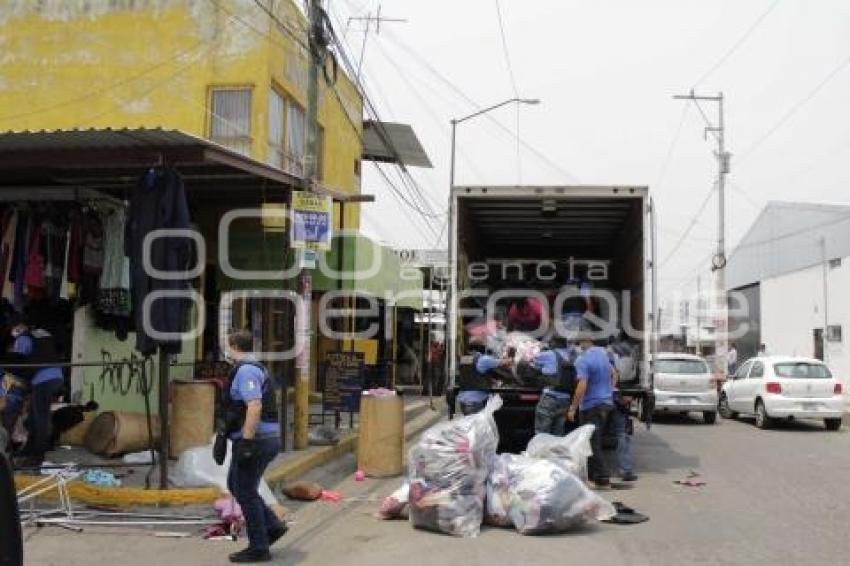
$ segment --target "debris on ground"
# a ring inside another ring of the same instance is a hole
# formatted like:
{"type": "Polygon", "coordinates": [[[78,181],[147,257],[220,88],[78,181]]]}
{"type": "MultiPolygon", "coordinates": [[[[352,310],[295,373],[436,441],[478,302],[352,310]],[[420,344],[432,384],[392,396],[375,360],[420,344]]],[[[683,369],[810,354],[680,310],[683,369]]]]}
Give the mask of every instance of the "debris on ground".
{"type": "Polygon", "coordinates": [[[378,517],[385,520],[397,519],[402,517],[408,504],[409,498],[410,487],[409,483],[406,483],[384,499],[378,512],[378,517]]]}
{"type": "Polygon", "coordinates": [[[675,484],[684,486],[689,487],[701,487],[707,485],[707,482],[701,479],[701,474],[692,470],[685,479],[679,480],[674,481],[675,484]]]}
{"type": "Polygon", "coordinates": [[[88,470],[82,475],[82,480],[86,483],[100,487],[121,487],[121,480],[116,477],[112,472],[96,469],[88,470]]]}
{"type": "Polygon", "coordinates": [[[645,522],[649,520],[649,517],[637,512],[632,508],[620,502],[612,502],[617,513],[612,517],[607,519],[603,519],[604,522],[615,524],[637,524],[645,522]]]}
{"type": "Polygon", "coordinates": [[[342,495],[338,492],[334,491],[322,490],[319,498],[321,501],[335,503],[340,503],[342,500],[342,495]]]}
{"type": "Polygon", "coordinates": [[[303,501],[314,501],[319,499],[322,495],[323,489],[318,483],[300,481],[287,485],[282,488],[282,493],[291,499],[303,501]]]}

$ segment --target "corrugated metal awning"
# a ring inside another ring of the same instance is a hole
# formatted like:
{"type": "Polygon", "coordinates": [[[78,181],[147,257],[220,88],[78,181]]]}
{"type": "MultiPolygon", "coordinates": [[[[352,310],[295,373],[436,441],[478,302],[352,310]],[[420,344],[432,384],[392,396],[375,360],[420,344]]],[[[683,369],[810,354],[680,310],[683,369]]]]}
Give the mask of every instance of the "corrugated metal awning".
{"type": "Polygon", "coordinates": [[[363,142],[362,159],[372,161],[400,164],[410,166],[430,168],[434,167],[411,126],[404,124],[367,120],[363,125],[363,142]]]}
{"type": "MultiPolygon", "coordinates": [[[[8,132],[0,133],[0,190],[28,188],[42,190],[83,188],[119,194],[136,183],[144,168],[161,164],[172,165],[179,170],[189,191],[210,193],[226,200],[256,199],[257,190],[272,197],[303,186],[303,180],[274,167],[245,156],[213,142],[176,130],[139,128],[135,129],[100,129],[8,132]]],[[[340,201],[348,200],[349,195],[336,191],[313,187],[316,192],[329,195],[340,201]]]]}

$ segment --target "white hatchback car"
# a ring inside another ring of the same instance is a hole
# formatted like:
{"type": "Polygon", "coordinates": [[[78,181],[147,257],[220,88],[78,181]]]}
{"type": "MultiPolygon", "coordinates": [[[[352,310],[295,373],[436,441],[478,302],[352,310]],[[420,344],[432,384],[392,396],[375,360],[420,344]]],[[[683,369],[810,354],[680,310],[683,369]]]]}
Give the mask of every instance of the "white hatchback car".
{"type": "Polygon", "coordinates": [[[685,414],[692,412],[701,412],[705,423],[712,424],[716,421],[718,396],[716,383],[710,367],[703,357],[684,353],[660,353],[655,356],[654,378],[655,412],[674,412],[685,414]]]}
{"type": "Polygon", "coordinates": [[[770,356],[748,359],[723,386],[719,401],[719,413],[725,418],[734,418],[740,414],[754,414],[758,428],[769,428],[774,419],[810,419],[823,420],[827,429],[834,431],[840,429],[845,407],[841,383],[834,378],[826,365],[817,359],[782,356],[770,356]]]}

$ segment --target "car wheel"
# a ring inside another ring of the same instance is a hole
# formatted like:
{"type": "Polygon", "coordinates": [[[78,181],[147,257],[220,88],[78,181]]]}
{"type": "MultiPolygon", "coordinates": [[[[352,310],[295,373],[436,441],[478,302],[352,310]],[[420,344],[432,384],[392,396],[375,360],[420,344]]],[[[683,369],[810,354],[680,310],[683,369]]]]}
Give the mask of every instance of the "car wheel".
{"type": "Polygon", "coordinates": [[[715,424],[717,416],[717,413],[712,411],[708,411],[710,412],[703,412],[703,417],[704,423],[710,425],[715,424]]]}
{"type": "Polygon", "coordinates": [[[722,418],[727,419],[733,419],[737,418],[738,414],[736,412],[732,411],[729,405],[728,399],[725,393],[722,393],[719,402],[718,410],[722,418]]]}
{"type": "Polygon", "coordinates": [[[767,429],[771,427],[772,423],[772,419],[768,415],[765,407],[763,401],[758,400],[756,404],[756,426],[761,429],[767,429]]]}
{"type": "Polygon", "coordinates": [[[825,426],[828,431],[837,431],[841,429],[842,423],[842,419],[838,418],[831,418],[829,419],[825,419],[825,426]]]}

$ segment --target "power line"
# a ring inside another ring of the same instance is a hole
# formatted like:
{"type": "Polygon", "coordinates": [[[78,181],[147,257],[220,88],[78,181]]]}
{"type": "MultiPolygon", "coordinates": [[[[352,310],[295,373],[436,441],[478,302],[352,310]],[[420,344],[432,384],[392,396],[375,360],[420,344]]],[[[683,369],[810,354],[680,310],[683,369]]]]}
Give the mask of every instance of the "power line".
{"type": "MultiPolygon", "coordinates": [[[[444,84],[453,92],[476,110],[482,110],[482,106],[464,92],[455,84],[431,65],[427,60],[391,32],[383,34],[406,52],[436,78],[444,84]]],[[[510,136],[512,140],[519,139],[519,143],[527,150],[551,167],[566,177],[572,182],[579,182],[577,177],[517,135],[490,113],[482,116],[510,136]]]]}
{"type": "Polygon", "coordinates": [[[761,136],[742,153],[738,160],[739,164],[750,155],[784,125],[802,108],[809,102],[826,86],[843,70],[850,64],[850,55],[844,59],[835,67],[811,90],[800,100],[789,108],[778,121],[761,136]]]}
{"type": "Polygon", "coordinates": [[[500,33],[502,48],[513,92],[515,97],[519,98],[518,90],[507,42],[503,19],[501,8],[499,0],[494,0],[496,9],[500,33]]]}
{"type": "Polygon", "coordinates": [[[697,211],[693,216],[690,223],[685,231],[665,258],[661,263],[659,267],[663,268],[675,254],[693,229],[709,202],[711,197],[717,185],[713,185],[707,194],[705,198],[697,211]]]}
{"type": "MultiPolygon", "coordinates": [[[[289,36],[300,46],[309,52],[310,48],[306,40],[293,30],[266,6],[262,2],[261,0],[254,0],[254,2],[262,11],[268,15],[270,19],[274,22],[289,36]]],[[[213,1],[219,8],[226,12],[215,0],[213,1]]],[[[306,33],[307,31],[306,26],[302,31],[306,33]]]]}
{"type": "MultiPolygon", "coordinates": [[[[515,98],[520,98],[514,72],[508,47],[501,8],[499,0],[494,0],[496,8],[498,22],[499,26],[502,48],[513,92],[515,98]]],[[[515,105],[515,112],[516,154],[517,178],[517,185],[520,185],[522,181],[522,175],[521,156],[519,139],[520,131],[520,116],[521,110],[520,105],[515,105]]]]}
{"type": "Polygon", "coordinates": [[[755,30],[763,21],[778,5],[781,0],[775,0],[753,23],[744,33],[716,63],[710,68],[694,83],[693,88],[696,89],[704,80],[710,76],[726,62],[745,42],[755,30]]]}
{"type": "Polygon", "coordinates": [[[682,107],[682,113],[678,124],[667,150],[665,158],[660,169],[654,186],[657,191],[665,177],[670,163],[672,159],[673,153],[681,134],[687,115],[689,107],[687,104],[682,107]]]}

